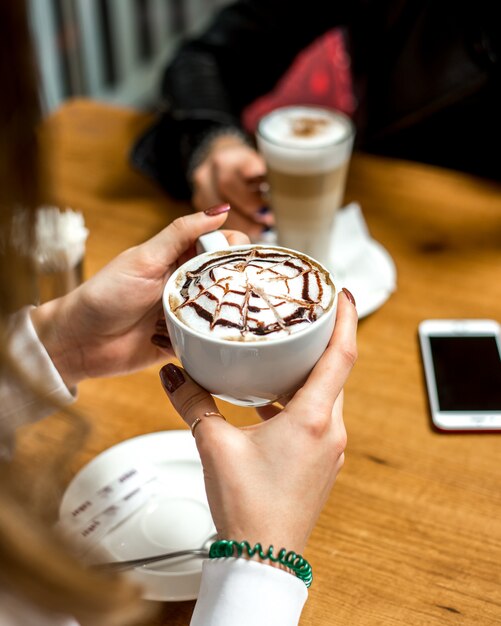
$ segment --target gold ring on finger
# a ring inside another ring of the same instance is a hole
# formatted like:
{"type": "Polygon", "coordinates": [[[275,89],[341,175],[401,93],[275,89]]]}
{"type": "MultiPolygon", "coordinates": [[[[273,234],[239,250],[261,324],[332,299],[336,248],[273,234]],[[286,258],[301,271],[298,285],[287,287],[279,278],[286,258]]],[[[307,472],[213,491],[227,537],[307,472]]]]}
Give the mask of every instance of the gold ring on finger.
{"type": "MultiPolygon", "coordinates": [[[[202,418],[198,416],[194,421],[191,426],[191,431],[194,438],[195,436],[195,431],[198,425],[202,422],[202,418]]],[[[226,421],[226,419],[221,413],[217,412],[206,412],[205,414],[204,412],[204,417],[219,417],[226,421]]]]}

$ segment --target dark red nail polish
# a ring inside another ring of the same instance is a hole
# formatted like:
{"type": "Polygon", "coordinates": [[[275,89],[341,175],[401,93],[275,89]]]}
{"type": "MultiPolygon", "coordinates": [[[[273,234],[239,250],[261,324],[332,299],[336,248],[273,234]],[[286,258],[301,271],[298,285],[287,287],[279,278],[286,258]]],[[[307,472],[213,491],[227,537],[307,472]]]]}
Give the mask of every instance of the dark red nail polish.
{"type": "Polygon", "coordinates": [[[172,348],[172,344],[168,336],[160,334],[155,334],[151,337],[150,341],[155,345],[159,346],[159,347],[168,349],[172,348]]]}
{"type": "Polygon", "coordinates": [[[168,364],[161,368],[159,373],[162,384],[165,389],[170,393],[174,393],[181,385],[185,383],[185,378],[182,370],[178,367],[172,363],[168,363],[168,364]]]}
{"type": "Polygon", "coordinates": [[[209,208],[204,211],[205,214],[209,216],[215,216],[228,212],[231,208],[229,204],[225,203],[226,204],[217,205],[209,208]]]}
{"type": "Polygon", "coordinates": [[[353,295],[348,289],[343,287],[342,290],[346,296],[349,301],[356,307],[356,303],[355,299],[353,295]]]}

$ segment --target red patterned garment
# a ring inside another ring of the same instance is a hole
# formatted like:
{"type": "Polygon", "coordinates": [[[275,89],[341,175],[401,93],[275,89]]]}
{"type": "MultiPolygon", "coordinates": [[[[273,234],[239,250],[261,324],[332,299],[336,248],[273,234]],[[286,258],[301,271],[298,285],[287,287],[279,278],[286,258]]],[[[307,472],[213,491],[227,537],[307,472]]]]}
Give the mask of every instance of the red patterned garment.
{"type": "Polygon", "coordinates": [[[341,111],[350,116],[354,113],[356,104],[353,93],[350,57],[347,51],[343,31],[337,28],[329,31],[317,39],[297,56],[291,66],[272,91],[256,100],[243,110],[242,122],[248,133],[254,133],[260,118],[269,111],[281,106],[296,104],[313,104],[327,106],[341,111]]]}

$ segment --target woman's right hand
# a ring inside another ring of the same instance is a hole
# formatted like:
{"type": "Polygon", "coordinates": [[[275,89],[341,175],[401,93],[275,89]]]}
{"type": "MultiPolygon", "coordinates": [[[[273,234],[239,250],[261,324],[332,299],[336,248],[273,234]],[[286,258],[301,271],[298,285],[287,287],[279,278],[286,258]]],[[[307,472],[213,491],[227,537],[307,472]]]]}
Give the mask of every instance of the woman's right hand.
{"type": "Polygon", "coordinates": [[[192,177],[193,192],[192,201],[194,208],[200,211],[207,207],[227,202],[231,204],[232,210],[226,223],[227,228],[241,231],[248,235],[252,241],[257,241],[266,229],[274,224],[273,216],[265,208],[266,202],[262,194],[262,188],[266,171],[264,159],[238,136],[227,134],[214,139],[204,160],[194,169],[192,177]]]}
{"type": "Polygon", "coordinates": [[[162,383],[173,405],[190,427],[197,418],[202,418],[195,430],[195,437],[203,466],[206,490],[212,514],[220,539],[248,540],[252,545],[259,541],[265,550],[270,545],[301,553],[343,464],[346,436],[343,420],[343,388],[356,358],[356,339],[357,315],[355,307],[345,293],[340,291],[335,329],[328,347],[303,386],[281,410],[270,406],[261,411],[264,422],[240,429],[216,416],[205,417],[205,413],[218,411],[212,396],[190,379],[184,370],[170,363],[161,370],[162,383]]]}

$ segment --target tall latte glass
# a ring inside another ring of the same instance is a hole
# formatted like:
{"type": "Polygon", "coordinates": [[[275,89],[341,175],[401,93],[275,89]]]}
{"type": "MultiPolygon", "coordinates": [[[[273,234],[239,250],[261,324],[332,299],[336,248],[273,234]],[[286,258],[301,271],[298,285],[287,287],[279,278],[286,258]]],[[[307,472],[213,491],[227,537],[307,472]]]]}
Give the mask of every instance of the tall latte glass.
{"type": "Polygon", "coordinates": [[[354,138],[354,127],[350,119],[338,112],[313,106],[290,106],[277,109],[262,118],[258,126],[257,137],[258,147],[267,164],[272,207],[275,215],[278,240],[279,245],[299,250],[317,259],[325,265],[329,265],[332,232],[336,213],[344,198],[345,184],[354,138]]]}
{"type": "Polygon", "coordinates": [[[204,249],[214,250],[202,254],[184,264],[169,279],[164,290],[163,303],[168,331],[177,357],[192,378],[211,393],[225,400],[244,406],[263,406],[297,390],[327,347],[335,322],[336,290],[329,272],[317,262],[306,255],[282,247],[253,245],[229,247],[222,233],[216,232],[202,237],[204,249]]]}

